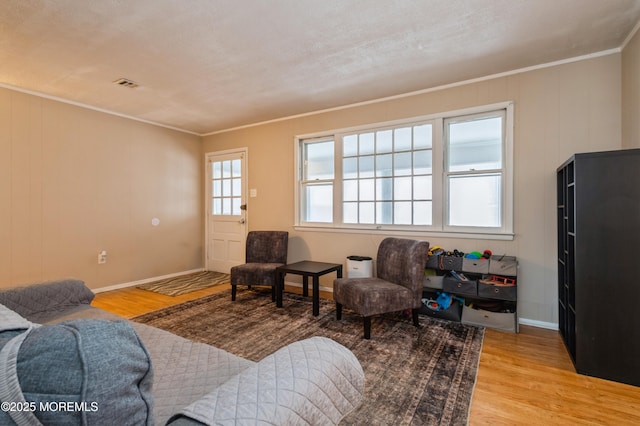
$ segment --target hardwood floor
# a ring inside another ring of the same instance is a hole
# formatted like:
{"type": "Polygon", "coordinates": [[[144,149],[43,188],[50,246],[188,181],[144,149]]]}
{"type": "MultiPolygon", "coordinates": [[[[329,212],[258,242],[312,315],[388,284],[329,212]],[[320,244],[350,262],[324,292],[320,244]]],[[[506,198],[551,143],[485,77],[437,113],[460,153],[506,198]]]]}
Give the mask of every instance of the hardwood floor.
{"type": "MultiPolygon", "coordinates": [[[[640,425],[640,388],[576,374],[558,332],[522,325],[518,334],[507,333],[486,329],[476,386],[470,411],[470,425],[575,425],[580,424],[603,425],[640,425]]],[[[228,289],[229,285],[222,285],[176,297],[167,296],[133,288],[129,288],[96,294],[93,305],[122,316],[129,318],[168,306],[228,289]]],[[[287,291],[300,292],[299,288],[287,288],[287,291]]],[[[322,292],[321,297],[331,298],[331,294],[322,292]]]]}

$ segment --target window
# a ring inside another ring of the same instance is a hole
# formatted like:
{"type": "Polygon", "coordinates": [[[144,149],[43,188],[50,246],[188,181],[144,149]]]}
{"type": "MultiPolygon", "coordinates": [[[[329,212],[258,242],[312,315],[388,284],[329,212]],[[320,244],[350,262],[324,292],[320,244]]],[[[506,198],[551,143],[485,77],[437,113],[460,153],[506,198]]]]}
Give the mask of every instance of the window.
{"type": "Polygon", "coordinates": [[[241,159],[230,159],[232,160],[217,161],[211,162],[212,211],[212,215],[241,215],[241,197],[242,193],[241,188],[242,181],[241,170],[241,159]]]}
{"type": "Polygon", "coordinates": [[[348,134],[342,136],[342,223],[347,224],[410,225],[431,225],[432,149],[432,124],[419,124],[414,125],[348,134]]]}
{"type": "Polygon", "coordinates": [[[306,222],[330,223],[333,222],[333,204],[334,172],[334,143],[333,138],[318,140],[306,140],[303,144],[303,176],[301,180],[301,184],[303,188],[304,217],[306,222]]]}
{"type": "Polygon", "coordinates": [[[510,235],[512,231],[512,166],[511,162],[512,142],[512,103],[505,103],[481,108],[359,128],[330,132],[325,136],[296,137],[299,172],[297,181],[298,225],[350,229],[395,230],[476,234],[510,235]]]}

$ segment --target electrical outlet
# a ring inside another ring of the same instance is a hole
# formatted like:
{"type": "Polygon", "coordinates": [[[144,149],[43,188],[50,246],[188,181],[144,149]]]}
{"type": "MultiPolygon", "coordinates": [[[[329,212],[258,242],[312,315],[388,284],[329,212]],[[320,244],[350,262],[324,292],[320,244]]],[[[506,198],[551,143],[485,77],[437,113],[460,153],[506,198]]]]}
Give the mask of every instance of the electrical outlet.
{"type": "Polygon", "coordinates": [[[107,262],[107,254],[106,250],[103,250],[99,252],[98,257],[98,264],[103,264],[107,262]]]}

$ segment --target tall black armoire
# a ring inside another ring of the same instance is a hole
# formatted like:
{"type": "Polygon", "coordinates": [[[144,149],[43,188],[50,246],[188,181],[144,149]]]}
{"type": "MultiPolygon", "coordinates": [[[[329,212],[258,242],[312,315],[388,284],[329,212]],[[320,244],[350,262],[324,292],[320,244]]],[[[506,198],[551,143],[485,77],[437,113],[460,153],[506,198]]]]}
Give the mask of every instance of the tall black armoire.
{"type": "Polygon", "coordinates": [[[640,149],[576,154],[564,163],[557,171],[558,266],[559,329],[578,373],[640,386],[640,149]]]}

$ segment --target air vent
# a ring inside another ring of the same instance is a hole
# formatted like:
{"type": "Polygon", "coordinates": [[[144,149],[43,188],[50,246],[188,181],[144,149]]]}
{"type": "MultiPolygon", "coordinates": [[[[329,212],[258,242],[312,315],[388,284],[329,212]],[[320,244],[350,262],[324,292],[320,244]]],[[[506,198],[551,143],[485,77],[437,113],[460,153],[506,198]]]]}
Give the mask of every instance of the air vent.
{"type": "Polygon", "coordinates": [[[122,78],[115,80],[114,83],[121,86],[131,88],[135,88],[139,86],[139,84],[131,80],[125,78],[122,78]]]}

